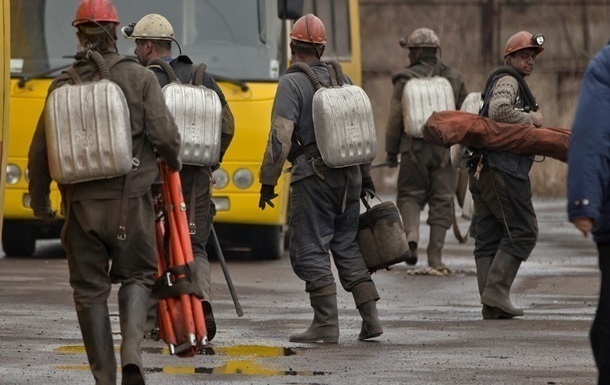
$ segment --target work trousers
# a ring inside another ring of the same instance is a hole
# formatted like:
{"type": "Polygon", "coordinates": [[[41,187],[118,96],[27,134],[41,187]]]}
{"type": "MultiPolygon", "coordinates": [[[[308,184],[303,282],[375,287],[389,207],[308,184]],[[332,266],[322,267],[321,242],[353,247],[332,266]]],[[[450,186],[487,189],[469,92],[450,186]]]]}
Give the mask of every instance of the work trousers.
{"type": "Polygon", "coordinates": [[[427,203],[429,207],[427,225],[438,225],[448,229],[452,222],[452,202],[456,191],[458,179],[458,170],[450,162],[449,150],[441,146],[430,144],[420,139],[412,138],[411,151],[402,153],[397,185],[397,205],[400,209],[404,203],[415,202],[422,210],[427,203]]]}
{"type": "Polygon", "coordinates": [[[70,277],[70,283],[73,289],[76,310],[80,311],[92,305],[106,304],[113,283],[119,283],[123,286],[137,285],[151,291],[156,271],[155,217],[151,194],[129,199],[126,227],[126,240],[117,239],[122,200],[81,200],[69,204],[68,215],[62,231],[62,243],[67,255],[70,277]]]}
{"type": "Polygon", "coordinates": [[[590,330],[590,341],[593,353],[598,370],[598,385],[606,385],[610,384],[610,243],[597,244],[599,255],[599,266],[601,273],[601,284],[598,305],[594,321],[590,330]]]}
{"type": "Polygon", "coordinates": [[[183,193],[183,197],[187,208],[186,212],[189,225],[191,232],[190,236],[193,255],[197,268],[197,282],[205,300],[211,302],[211,270],[206,247],[211,230],[212,219],[215,214],[215,206],[211,199],[212,194],[211,183],[211,171],[209,167],[198,167],[185,165],[180,173],[181,184],[183,193]],[[194,211],[194,221],[191,217],[194,211]],[[193,211],[193,202],[195,206],[193,211]]]}
{"type": "Polygon", "coordinates": [[[349,291],[358,284],[372,281],[356,241],[360,206],[359,201],[361,186],[361,174],[358,166],[337,169],[329,169],[323,172],[325,180],[314,175],[291,184],[290,209],[289,223],[291,228],[290,249],[290,256],[293,269],[296,275],[306,283],[306,292],[312,292],[332,284],[335,282],[331,269],[330,250],[339,275],[340,282],[345,290],[349,291]]]}
{"type": "Polygon", "coordinates": [[[527,260],[534,248],[537,240],[538,230],[537,220],[532,201],[532,196],[530,180],[517,178],[497,169],[490,167],[486,162],[477,180],[472,169],[469,174],[469,184],[473,199],[475,215],[472,228],[475,240],[475,246],[474,253],[475,259],[481,257],[493,257],[499,248],[500,249],[521,260],[527,260]]]}

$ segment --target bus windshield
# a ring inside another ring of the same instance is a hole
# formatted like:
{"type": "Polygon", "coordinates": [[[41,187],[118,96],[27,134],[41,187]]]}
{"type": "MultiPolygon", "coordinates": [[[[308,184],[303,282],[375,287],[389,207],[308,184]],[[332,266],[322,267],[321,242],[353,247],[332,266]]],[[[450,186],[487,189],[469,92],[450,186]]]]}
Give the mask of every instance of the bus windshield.
{"type": "MultiPolygon", "coordinates": [[[[249,81],[276,81],[280,74],[280,55],[281,20],[277,19],[277,0],[240,0],[237,7],[233,1],[219,0],[130,0],[122,2],[115,2],[121,23],[119,27],[135,22],[145,15],[151,13],[158,13],[166,17],[173,26],[175,35],[183,54],[188,55],[194,63],[206,63],[209,72],[223,77],[249,81]]],[[[19,0],[11,2],[12,23],[11,28],[11,74],[16,77],[53,76],[64,67],[70,65],[78,48],[76,30],[71,24],[80,0],[19,0]]],[[[134,56],[135,41],[125,39],[119,34],[117,42],[119,53],[128,56],[134,56]]],[[[179,55],[179,48],[173,44],[173,56],[179,55]]]]}

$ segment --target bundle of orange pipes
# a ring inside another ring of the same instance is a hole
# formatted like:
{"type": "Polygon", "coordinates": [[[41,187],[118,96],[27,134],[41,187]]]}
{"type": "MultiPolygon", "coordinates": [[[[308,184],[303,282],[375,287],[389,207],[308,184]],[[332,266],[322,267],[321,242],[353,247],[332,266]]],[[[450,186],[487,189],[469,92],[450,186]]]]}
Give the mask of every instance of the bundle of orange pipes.
{"type": "MultiPolygon", "coordinates": [[[[158,255],[158,264],[157,279],[163,279],[166,288],[170,288],[178,283],[195,276],[193,256],[186,214],[186,206],[183,199],[179,173],[169,169],[164,162],[159,162],[159,169],[163,181],[162,198],[164,205],[164,214],[158,217],[156,223],[156,232],[158,255]]],[[[182,357],[193,357],[201,347],[207,344],[207,337],[201,300],[192,290],[178,290],[174,296],[160,295],[158,305],[158,317],[159,335],[162,340],[168,344],[170,353],[182,357]]]]}

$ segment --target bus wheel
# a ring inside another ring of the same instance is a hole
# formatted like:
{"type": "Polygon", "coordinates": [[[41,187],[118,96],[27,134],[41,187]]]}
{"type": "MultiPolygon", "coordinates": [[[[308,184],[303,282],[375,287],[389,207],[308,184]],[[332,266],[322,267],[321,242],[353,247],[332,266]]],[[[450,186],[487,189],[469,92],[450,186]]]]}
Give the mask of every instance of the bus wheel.
{"type": "Polygon", "coordinates": [[[258,226],[252,234],[251,255],[253,259],[264,260],[276,260],[281,258],[284,252],[284,233],[281,226],[258,226]]]}
{"type": "Polygon", "coordinates": [[[17,256],[28,257],[34,254],[36,247],[36,235],[34,229],[29,226],[7,222],[3,223],[2,240],[2,244],[4,252],[8,256],[17,256]]]}

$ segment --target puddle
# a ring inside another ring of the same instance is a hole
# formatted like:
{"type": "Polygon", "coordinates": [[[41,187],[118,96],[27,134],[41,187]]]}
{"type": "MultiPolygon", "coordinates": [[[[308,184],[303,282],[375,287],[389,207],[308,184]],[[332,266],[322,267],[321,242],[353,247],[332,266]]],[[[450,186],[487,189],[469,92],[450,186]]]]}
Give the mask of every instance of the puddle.
{"type": "Polygon", "coordinates": [[[160,368],[145,368],[146,372],[155,373],[184,374],[236,374],[246,375],[269,376],[319,376],[331,374],[330,373],[318,371],[303,371],[289,370],[287,371],[279,370],[249,359],[242,360],[230,361],[221,366],[212,367],[167,366],[160,368]]]}
{"type": "MultiPolygon", "coordinates": [[[[236,360],[231,359],[221,366],[211,367],[176,366],[148,367],[143,370],[149,373],[182,374],[234,374],[260,376],[321,376],[331,374],[327,372],[317,371],[280,370],[261,363],[255,360],[263,358],[293,356],[301,353],[305,348],[294,348],[257,345],[239,345],[224,347],[204,347],[197,355],[222,356],[233,358],[240,357],[236,360]]],[[[58,354],[86,354],[84,346],[80,345],[64,345],[53,350],[58,354]]],[[[143,353],[169,355],[168,347],[150,348],[152,347],[143,348],[143,353]]],[[[74,370],[78,371],[89,370],[89,365],[65,365],[58,366],[58,370],[74,370]]],[[[119,347],[115,345],[115,351],[119,352],[119,347]]]]}

